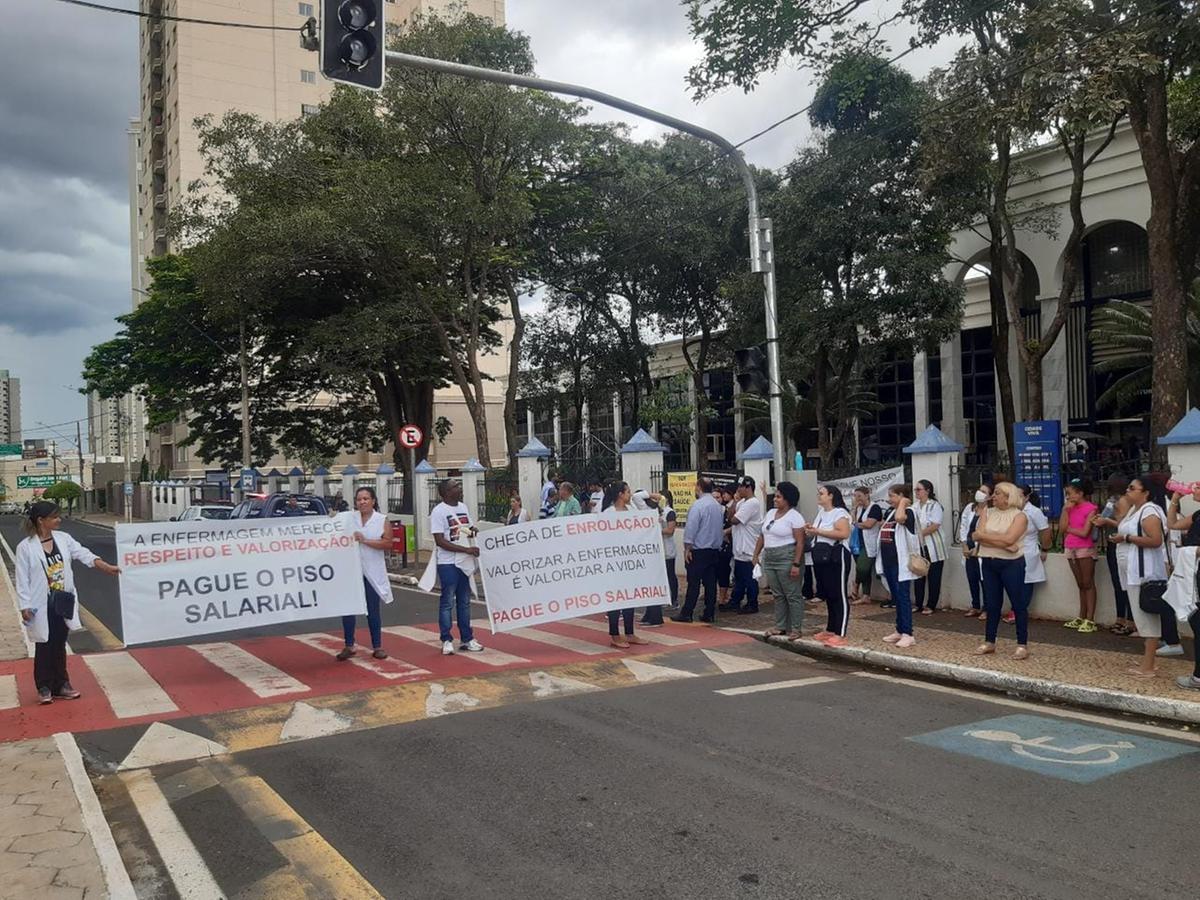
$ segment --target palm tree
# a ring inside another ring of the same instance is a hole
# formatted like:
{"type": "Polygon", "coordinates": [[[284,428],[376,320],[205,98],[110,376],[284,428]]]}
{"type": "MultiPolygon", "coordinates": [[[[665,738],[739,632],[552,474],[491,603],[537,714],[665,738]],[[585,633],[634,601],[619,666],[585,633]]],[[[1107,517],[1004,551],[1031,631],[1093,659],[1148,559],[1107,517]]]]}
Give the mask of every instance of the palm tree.
{"type": "MultiPolygon", "coordinates": [[[[1121,410],[1139,396],[1148,396],[1152,385],[1155,350],[1152,336],[1150,307],[1123,300],[1111,300],[1096,311],[1090,337],[1095,349],[1103,352],[1107,358],[1094,364],[1098,372],[1122,373],[1097,400],[1097,406],[1121,410]]],[[[1191,404],[1200,403],[1200,280],[1196,280],[1190,295],[1187,314],[1188,348],[1188,391],[1191,404]]]]}

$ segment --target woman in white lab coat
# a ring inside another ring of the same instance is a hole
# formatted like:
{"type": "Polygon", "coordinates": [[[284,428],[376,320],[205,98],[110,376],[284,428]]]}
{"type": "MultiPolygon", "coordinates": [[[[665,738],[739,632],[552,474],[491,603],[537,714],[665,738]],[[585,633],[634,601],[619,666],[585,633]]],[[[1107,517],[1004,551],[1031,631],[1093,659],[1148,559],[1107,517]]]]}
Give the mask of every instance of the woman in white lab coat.
{"type": "MultiPolygon", "coordinates": [[[[1026,500],[1022,509],[1027,521],[1023,544],[1025,563],[1025,584],[1027,599],[1026,609],[1030,608],[1035,586],[1047,581],[1045,563],[1053,537],[1049,521],[1040,507],[1040,498],[1027,483],[1018,486],[1026,500]]],[[[1015,615],[1011,609],[1004,621],[1009,622],[1015,621],[1015,615]]]]}

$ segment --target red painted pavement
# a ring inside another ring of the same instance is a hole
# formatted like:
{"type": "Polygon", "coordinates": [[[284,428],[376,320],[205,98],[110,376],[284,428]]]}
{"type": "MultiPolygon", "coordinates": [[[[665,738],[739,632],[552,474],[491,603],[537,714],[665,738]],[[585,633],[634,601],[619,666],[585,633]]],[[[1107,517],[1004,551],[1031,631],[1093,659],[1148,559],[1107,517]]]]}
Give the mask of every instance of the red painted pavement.
{"type": "MultiPolygon", "coordinates": [[[[536,626],[536,630],[553,632],[603,647],[603,654],[584,654],[518,637],[476,629],[476,637],[486,646],[526,660],[501,666],[483,664],[466,652],[443,657],[439,647],[384,632],[384,648],[396,661],[380,663],[401,676],[389,679],[356,664],[335,661],[331,654],[343,644],[340,632],[326,632],[330,653],[288,637],[253,638],[231,642],[308,686],[308,691],[262,698],[187,645],[126,650],[164,690],[179,709],[170,713],[123,719],[117,717],[82,655],[68,656],[68,668],[72,683],[84,696],[76,701],[57,700],[49,706],[37,705],[30,659],[0,663],[0,675],[16,674],[20,706],[0,711],[0,742],[46,736],[60,731],[87,732],[332,694],[371,690],[399,683],[481,675],[508,669],[534,669],[584,661],[711,648],[747,643],[750,639],[744,635],[700,626],[669,625],[652,631],[693,641],[674,648],[651,643],[622,650],[611,648],[605,633],[576,626],[567,621],[536,626]]],[[[370,659],[369,635],[361,628],[357,636],[360,658],[370,659]]],[[[415,626],[437,636],[438,625],[428,623],[415,626]]]]}

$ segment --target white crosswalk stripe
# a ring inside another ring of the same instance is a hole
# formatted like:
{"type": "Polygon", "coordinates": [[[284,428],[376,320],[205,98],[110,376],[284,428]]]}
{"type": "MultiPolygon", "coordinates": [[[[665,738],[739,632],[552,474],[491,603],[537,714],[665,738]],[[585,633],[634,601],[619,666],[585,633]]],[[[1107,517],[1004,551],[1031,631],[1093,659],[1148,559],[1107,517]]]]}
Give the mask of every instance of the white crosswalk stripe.
{"type": "Polygon", "coordinates": [[[118,718],[129,718],[173,712],[178,708],[168,695],[134,657],[124,650],[105,654],[88,654],[81,657],[91,670],[118,718]]]}
{"type": "Polygon", "coordinates": [[[208,661],[239,681],[259,697],[270,697],[310,691],[310,687],[237,645],[225,641],[207,644],[192,645],[192,649],[208,661]]]}
{"type": "MultiPolygon", "coordinates": [[[[529,663],[527,659],[500,651],[486,646],[483,652],[460,652],[461,657],[487,665],[498,666],[529,663]]],[[[442,642],[437,634],[412,626],[392,626],[382,629],[386,633],[416,641],[440,650],[442,642]]]]}
{"type": "MultiPolygon", "coordinates": [[[[426,670],[398,658],[392,657],[380,660],[372,658],[368,648],[359,648],[359,654],[350,658],[349,662],[388,680],[394,680],[432,674],[426,670]]],[[[341,640],[330,635],[319,634],[292,635],[291,639],[321,651],[333,654],[338,652],[344,645],[341,640]]]]}
{"type": "MultiPolygon", "coordinates": [[[[511,631],[503,632],[504,634],[557,647],[586,655],[597,655],[609,652],[607,647],[570,637],[547,631],[543,631],[533,628],[521,628],[511,631]]],[[[490,629],[490,624],[486,619],[472,620],[472,627],[480,629],[490,629]]]]}
{"type": "MultiPolygon", "coordinates": [[[[695,644],[696,641],[671,635],[643,629],[638,629],[637,634],[649,643],[664,646],[682,646],[695,644]]],[[[601,632],[608,633],[608,625],[606,621],[599,621],[583,618],[564,620],[563,624],[601,632]]]]}

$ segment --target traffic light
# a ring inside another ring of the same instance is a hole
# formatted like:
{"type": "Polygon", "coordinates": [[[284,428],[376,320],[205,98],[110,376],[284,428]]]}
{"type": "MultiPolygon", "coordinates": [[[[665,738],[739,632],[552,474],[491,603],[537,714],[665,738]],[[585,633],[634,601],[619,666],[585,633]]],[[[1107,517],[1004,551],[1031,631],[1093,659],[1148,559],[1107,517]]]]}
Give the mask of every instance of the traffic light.
{"type": "Polygon", "coordinates": [[[769,392],[769,380],[766,344],[735,350],[735,369],[738,385],[741,392],[767,396],[769,392]]]}
{"type": "Polygon", "coordinates": [[[382,0],[321,0],[320,41],[321,72],[326,78],[373,90],[381,90],[384,80],[385,29],[382,0]]]}

